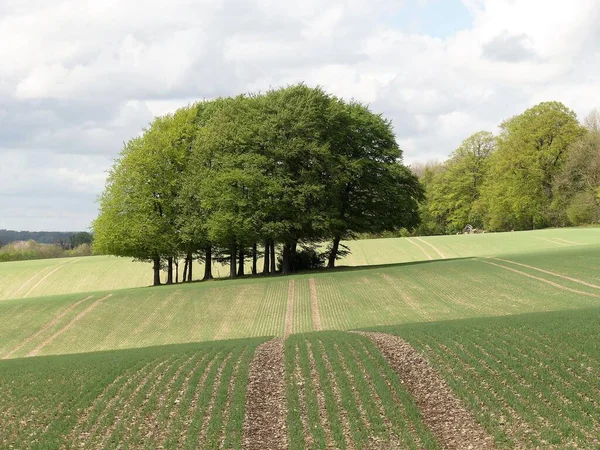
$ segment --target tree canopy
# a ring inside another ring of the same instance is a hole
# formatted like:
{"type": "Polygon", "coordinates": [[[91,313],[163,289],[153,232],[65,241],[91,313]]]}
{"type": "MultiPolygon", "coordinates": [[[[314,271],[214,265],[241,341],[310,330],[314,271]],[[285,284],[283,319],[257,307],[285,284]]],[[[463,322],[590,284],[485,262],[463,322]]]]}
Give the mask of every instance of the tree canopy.
{"type": "Polygon", "coordinates": [[[160,284],[160,269],[167,267],[168,283],[172,282],[172,264],[182,257],[186,260],[187,279],[191,279],[191,261],[196,258],[207,260],[205,278],[211,278],[210,265],[213,257],[229,261],[231,277],[244,274],[244,261],[251,255],[255,274],[258,254],[261,248],[265,257],[264,273],[275,271],[275,248],[281,249],[280,270],[285,274],[296,270],[297,252],[329,240],[326,257],[331,268],[340,254],[340,240],[365,232],[375,233],[415,227],[418,223],[418,206],[424,195],[417,177],[402,163],[402,152],[397,145],[390,122],[358,102],[346,102],[317,88],[296,85],[258,95],[245,95],[196,103],[153,121],[143,134],[127,143],[113,166],[100,201],[100,213],[93,225],[96,248],[103,252],[154,262],[155,284],[160,284]]]}

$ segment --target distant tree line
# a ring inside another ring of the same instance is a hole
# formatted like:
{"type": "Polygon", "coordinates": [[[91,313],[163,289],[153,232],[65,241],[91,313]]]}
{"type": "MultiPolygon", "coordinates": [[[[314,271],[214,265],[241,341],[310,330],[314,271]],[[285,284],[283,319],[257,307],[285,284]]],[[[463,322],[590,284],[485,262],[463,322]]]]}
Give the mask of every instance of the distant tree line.
{"type": "Polygon", "coordinates": [[[32,240],[41,244],[56,244],[66,249],[72,249],[83,243],[91,243],[93,239],[92,233],[84,232],[56,232],[42,231],[38,232],[26,231],[19,231],[3,229],[0,229],[0,246],[8,244],[12,242],[21,241],[27,241],[32,240]]]}
{"type": "Polygon", "coordinates": [[[580,125],[574,112],[558,102],[545,102],[503,122],[498,137],[486,131],[479,132],[466,139],[445,163],[433,163],[413,167],[425,189],[426,199],[420,206],[421,224],[415,232],[419,234],[447,234],[460,232],[468,223],[474,227],[491,231],[521,230],[598,223],[600,219],[600,115],[595,111],[580,125]]]}
{"type": "MultiPolygon", "coordinates": [[[[0,244],[0,262],[25,260],[55,258],[78,256],[88,256],[92,254],[92,246],[93,238],[91,234],[86,232],[72,233],[46,233],[45,237],[52,235],[54,239],[54,243],[41,243],[33,239],[25,240],[12,240],[4,245],[0,244]]],[[[35,233],[27,234],[30,232],[16,232],[18,236],[36,236],[35,233]]],[[[8,236],[14,237],[16,234],[3,233],[8,242],[8,236]]]]}
{"type": "Polygon", "coordinates": [[[183,280],[192,280],[193,260],[205,261],[204,279],[212,278],[211,266],[214,259],[229,264],[231,278],[245,274],[245,262],[251,262],[251,274],[288,273],[325,264],[331,268],[346,250],[340,242],[359,233],[377,233],[415,227],[418,223],[418,206],[424,195],[417,178],[402,162],[402,153],[396,142],[390,122],[358,102],[345,102],[317,88],[296,85],[258,95],[247,95],[199,102],[154,120],[142,135],[129,141],[112,167],[105,190],[100,199],[100,213],[93,225],[96,249],[102,252],[154,263],[154,284],[160,284],[160,270],[167,270],[167,284],[178,281],[177,261],[184,260],[183,280]],[[262,271],[257,267],[262,256],[262,271]]]}

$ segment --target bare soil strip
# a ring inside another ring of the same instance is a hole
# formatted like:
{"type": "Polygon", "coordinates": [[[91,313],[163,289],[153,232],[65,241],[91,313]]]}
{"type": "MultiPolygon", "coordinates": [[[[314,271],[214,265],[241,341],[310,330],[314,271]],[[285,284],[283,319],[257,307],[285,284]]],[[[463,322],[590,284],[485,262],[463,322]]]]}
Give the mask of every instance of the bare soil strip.
{"type": "Polygon", "coordinates": [[[489,261],[480,260],[481,262],[495,266],[521,275],[550,285],[559,289],[579,294],[596,298],[600,298],[600,294],[596,294],[575,289],[570,288],[546,279],[532,275],[522,271],[509,267],[489,261]]]}
{"type": "Polygon", "coordinates": [[[24,346],[30,342],[38,337],[50,328],[55,325],[66,315],[80,304],[93,297],[89,296],[85,298],[76,302],[69,306],[47,323],[39,330],[35,333],[31,335],[7,353],[0,359],[6,359],[19,350],[24,346]]]}
{"type": "Polygon", "coordinates": [[[538,271],[544,273],[554,276],[577,283],[583,285],[593,288],[600,289],[600,286],[595,284],[589,283],[583,280],[571,277],[561,274],[533,266],[516,262],[514,261],[497,258],[487,258],[495,260],[508,263],[538,271]]]}
{"type": "Polygon", "coordinates": [[[65,266],[76,262],[80,260],[80,258],[74,260],[63,263],[58,266],[50,272],[44,276],[25,293],[22,297],[23,298],[27,297],[32,291],[42,283],[49,277],[60,269],[65,266]]]}
{"type": "Polygon", "coordinates": [[[443,449],[494,449],[493,440],[485,431],[452,392],[443,379],[418,352],[400,337],[379,333],[365,333],[376,345],[386,358],[392,367],[400,376],[404,384],[420,409],[424,423],[429,426],[443,449]]]}
{"type": "Polygon", "coordinates": [[[312,313],[313,327],[315,331],[319,331],[322,329],[321,325],[321,321],[320,317],[318,299],[317,294],[316,283],[314,278],[310,278],[309,283],[311,298],[311,307],[312,313]]]}
{"type": "Polygon", "coordinates": [[[285,328],[284,335],[285,337],[289,336],[292,332],[293,328],[293,319],[294,297],[294,290],[295,284],[294,280],[290,280],[289,283],[288,295],[287,308],[285,322],[285,328]]]}
{"type": "Polygon", "coordinates": [[[406,238],[408,242],[415,246],[425,255],[428,260],[433,260],[433,258],[422,246],[415,242],[411,239],[410,238],[406,238]]]}
{"type": "Polygon", "coordinates": [[[286,424],[286,399],[284,378],[285,374],[284,361],[284,350],[283,339],[275,338],[261,345],[257,349],[250,365],[248,389],[246,399],[246,410],[243,429],[243,438],[242,449],[247,450],[258,450],[265,449],[276,450],[288,448],[286,424]]]}
{"type": "Polygon", "coordinates": [[[423,243],[428,246],[436,252],[440,258],[446,258],[446,256],[438,249],[434,246],[428,242],[419,237],[415,237],[415,239],[423,243]]]}
{"type": "Polygon", "coordinates": [[[95,301],[73,319],[66,325],[51,336],[45,340],[26,356],[36,356],[39,352],[42,349],[54,340],[65,332],[72,326],[78,322],[103,301],[108,298],[112,296],[112,294],[109,294],[95,301]]]}

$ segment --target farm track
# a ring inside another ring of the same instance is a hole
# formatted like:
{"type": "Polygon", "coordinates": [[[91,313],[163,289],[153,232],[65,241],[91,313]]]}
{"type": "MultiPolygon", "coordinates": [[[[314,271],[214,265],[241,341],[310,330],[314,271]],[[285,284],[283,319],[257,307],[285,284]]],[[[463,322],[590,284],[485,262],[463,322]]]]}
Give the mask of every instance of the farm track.
{"type": "Polygon", "coordinates": [[[281,450],[288,448],[287,435],[285,420],[286,413],[285,394],[285,374],[283,340],[278,337],[258,347],[250,366],[249,375],[249,383],[246,401],[246,413],[243,428],[243,434],[242,449],[247,450],[260,450],[264,449],[281,450]]]}
{"type": "Polygon", "coordinates": [[[40,336],[49,329],[57,324],[64,317],[70,312],[82,303],[92,298],[92,296],[88,296],[83,299],[76,302],[67,307],[50,321],[45,324],[42,328],[35,333],[31,335],[3,356],[2,359],[7,359],[9,358],[23,347],[40,336]]]}
{"type": "Polygon", "coordinates": [[[294,301],[294,297],[295,281],[290,279],[288,289],[287,307],[285,321],[285,326],[284,337],[288,336],[292,333],[293,329],[293,323],[294,301]]]}
{"type": "Polygon", "coordinates": [[[432,244],[419,237],[415,237],[415,239],[430,247],[440,258],[445,259],[446,257],[447,256],[436,247],[432,244]]]}
{"type": "MultiPolygon", "coordinates": [[[[59,265],[45,275],[32,286],[22,297],[22,298],[26,298],[30,293],[52,275],[65,266],[76,262],[80,260],[82,258],[79,258],[74,260],[65,262],[65,263],[59,265]]],[[[12,294],[15,295],[17,294],[12,294]]]]}
{"type": "Polygon", "coordinates": [[[312,313],[313,327],[315,331],[319,331],[322,329],[321,324],[321,318],[319,308],[319,304],[317,291],[316,282],[314,278],[310,278],[309,283],[311,299],[311,305],[312,313]]]}
{"type": "Polygon", "coordinates": [[[560,278],[589,287],[597,289],[600,289],[600,285],[593,284],[580,279],[561,274],[530,265],[517,262],[510,260],[498,258],[487,258],[493,260],[507,263],[523,267],[530,269],[560,278]]]}
{"type": "Polygon", "coordinates": [[[530,278],[552,286],[559,289],[582,295],[591,297],[600,298],[600,294],[593,293],[570,288],[566,286],[560,284],[544,278],[532,275],[526,272],[509,267],[489,261],[485,260],[479,260],[486,264],[492,265],[518,274],[524,277],[530,278]]]}
{"type": "Polygon", "coordinates": [[[102,302],[110,297],[114,294],[109,294],[96,300],[83,311],[78,314],[78,315],[62,328],[46,339],[41,343],[37,347],[27,354],[27,356],[34,356],[38,355],[41,350],[57,338],[82,319],[102,302]]]}
{"type": "Polygon", "coordinates": [[[442,448],[460,450],[469,448],[486,449],[495,449],[491,438],[483,429],[466,409],[428,362],[401,338],[381,333],[368,333],[364,334],[373,341],[398,373],[421,410],[424,422],[430,427],[438,439],[442,448]]]}
{"type": "Polygon", "coordinates": [[[434,259],[425,249],[425,248],[418,244],[419,243],[414,242],[414,240],[410,238],[406,238],[408,242],[419,249],[425,256],[428,260],[432,260],[434,259]]]}

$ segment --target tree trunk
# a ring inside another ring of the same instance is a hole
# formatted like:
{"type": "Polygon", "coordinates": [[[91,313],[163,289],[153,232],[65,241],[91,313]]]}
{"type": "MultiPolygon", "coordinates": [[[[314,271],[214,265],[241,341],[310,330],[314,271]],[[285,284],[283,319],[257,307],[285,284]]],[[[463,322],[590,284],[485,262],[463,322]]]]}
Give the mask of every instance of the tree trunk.
{"type": "Polygon", "coordinates": [[[209,280],[213,278],[212,271],[212,250],[211,246],[208,246],[205,250],[205,265],[204,280],[209,280]]]}
{"type": "Polygon", "coordinates": [[[268,275],[270,271],[270,244],[268,240],[266,240],[264,246],[264,257],[263,272],[262,270],[263,275],[268,275]]]}
{"type": "Polygon", "coordinates": [[[169,285],[173,284],[173,257],[168,257],[167,260],[168,265],[167,272],[167,279],[166,284],[169,285]]]}
{"type": "Polygon", "coordinates": [[[153,264],[154,277],[153,286],[157,286],[161,285],[160,272],[160,257],[154,257],[153,260],[154,266],[153,264]]]}
{"type": "Polygon", "coordinates": [[[334,268],[337,257],[337,253],[338,254],[341,237],[339,235],[334,237],[332,248],[329,254],[328,259],[328,268],[334,268]]]}
{"type": "Polygon", "coordinates": [[[256,275],[257,273],[257,245],[255,242],[252,247],[252,275],[256,275]]]}
{"type": "Polygon", "coordinates": [[[179,282],[179,269],[178,271],[179,265],[179,261],[177,257],[174,261],[175,269],[175,283],[178,284],[179,282]]]}
{"type": "Polygon", "coordinates": [[[189,253],[187,257],[188,261],[188,276],[187,281],[190,282],[192,281],[193,273],[193,258],[192,253],[189,253]]]}
{"type": "Polygon", "coordinates": [[[271,267],[270,272],[274,274],[276,273],[276,267],[275,248],[275,242],[271,239],[270,246],[270,265],[271,267]]]}
{"type": "Polygon", "coordinates": [[[236,254],[237,248],[236,250],[236,245],[235,243],[231,245],[230,252],[230,278],[235,278],[236,276],[236,254]]]}
{"type": "Polygon", "coordinates": [[[186,256],[184,264],[183,276],[182,281],[185,282],[187,281],[187,275],[189,258],[186,256]]]}
{"type": "Polygon", "coordinates": [[[283,275],[287,275],[291,273],[291,252],[292,248],[290,244],[286,243],[283,245],[282,260],[282,273],[283,275]]]}
{"type": "Polygon", "coordinates": [[[237,275],[239,276],[243,276],[245,275],[244,266],[245,259],[244,248],[243,246],[240,246],[239,253],[239,257],[238,270],[237,275]]]}

